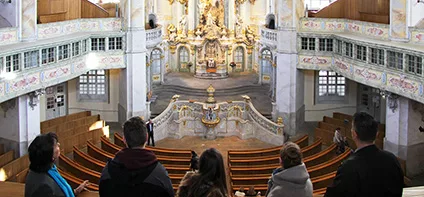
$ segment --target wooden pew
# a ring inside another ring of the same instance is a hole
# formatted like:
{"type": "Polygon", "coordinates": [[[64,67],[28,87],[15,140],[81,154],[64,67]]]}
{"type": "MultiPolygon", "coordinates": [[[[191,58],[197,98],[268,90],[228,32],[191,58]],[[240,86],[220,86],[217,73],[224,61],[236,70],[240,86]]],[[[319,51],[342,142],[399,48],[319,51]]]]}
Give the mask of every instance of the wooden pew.
{"type": "Polygon", "coordinates": [[[311,167],[328,161],[336,156],[336,144],[332,144],[332,145],[328,147],[324,150],[316,154],[310,156],[303,159],[303,161],[307,167],[311,167]]]}
{"type": "MultiPolygon", "coordinates": [[[[279,154],[280,150],[281,150],[282,146],[277,146],[275,147],[262,149],[242,150],[228,150],[228,157],[234,157],[232,158],[239,157],[244,157],[248,158],[262,156],[266,156],[279,154]]],[[[302,137],[294,142],[295,143],[299,145],[302,148],[308,145],[308,135],[306,135],[302,137]]]]}
{"type": "Polygon", "coordinates": [[[64,139],[59,139],[59,141],[61,145],[61,147],[60,147],[64,154],[67,154],[73,151],[73,147],[75,146],[80,149],[85,147],[87,141],[91,140],[95,143],[99,142],[101,137],[102,135],[103,137],[103,129],[108,129],[108,125],[106,127],[89,131],[72,136],[68,137],[64,139]]]}
{"type": "Polygon", "coordinates": [[[89,116],[91,116],[91,111],[82,111],[84,112],[80,112],[71,114],[53,119],[44,121],[40,123],[40,129],[42,134],[49,132],[51,131],[46,130],[47,128],[55,126],[61,124],[77,119],[89,116]]]}
{"type": "Polygon", "coordinates": [[[15,181],[19,183],[25,183],[27,175],[29,171],[29,168],[27,168],[17,174],[16,176],[15,174],[15,181]]]}
{"type": "Polygon", "coordinates": [[[16,175],[24,170],[29,167],[30,161],[29,163],[29,158],[28,154],[27,154],[10,162],[2,167],[2,168],[5,172],[6,176],[6,181],[11,180],[15,180],[16,175]]]}
{"type": "Polygon", "coordinates": [[[98,160],[83,152],[79,150],[77,149],[79,148],[74,147],[73,151],[74,161],[88,168],[101,173],[106,164],[106,162],[98,160]]]}
{"type": "MultiPolygon", "coordinates": [[[[348,147],[344,153],[324,163],[308,168],[308,171],[311,177],[311,178],[325,174],[334,171],[338,170],[337,169],[340,165],[342,161],[348,157],[350,153],[350,149],[348,147]]],[[[248,167],[250,168],[242,167],[231,167],[230,170],[231,174],[232,172],[232,176],[242,176],[254,174],[262,174],[266,176],[267,175],[271,174],[273,170],[280,167],[279,163],[276,165],[269,165],[265,167],[248,167]]]]}
{"type": "MultiPolygon", "coordinates": [[[[179,157],[190,157],[191,159],[191,150],[184,149],[180,149],[162,148],[158,147],[146,146],[146,149],[153,151],[156,155],[167,156],[175,156],[175,154],[178,154],[179,157]]],[[[119,146],[120,147],[126,147],[126,145],[123,140],[123,138],[120,134],[116,133],[114,133],[114,137],[115,145],[119,146]]]]}
{"type": "MultiPolygon", "coordinates": [[[[58,167],[58,171],[63,178],[69,183],[72,188],[77,188],[80,184],[84,182],[85,180],[80,179],[69,173],[59,168],[58,167]]],[[[94,191],[98,191],[99,189],[98,182],[90,182],[90,185],[86,188],[89,190],[94,191]]]]}
{"type": "Polygon", "coordinates": [[[97,121],[93,124],[89,124],[83,125],[70,129],[64,131],[56,132],[56,136],[57,135],[59,139],[67,138],[68,137],[82,133],[96,129],[98,129],[106,126],[104,120],[100,120],[98,121],[97,121]],[[96,126],[93,126],[94,125],[96,126]]]}
{"type": "Polygon", "coordinates": [[[1,167],[13,161],[14,159],[14,151],[12,150],[4,154],[0,155],[0,167],[1,167]]]}
{"type": "Polygon", "coordinates": [[[59,155],[59,167],[64,170],[77,177],[85,180],[89,180],[92,183],[99,183],[99,181],[101,173],[98,172],[90,169],[74,161],[63,155],[59,155]]]}
{"type": "MultiPolygon", "coordinates": [[[[163,158],[167,157],[180,158],[190,158],[191,160],[191,150],[173,149],[160,148],[152,147],[146,147],[147,150],[150,150],[154,152],[157,157],[161,157],[163,158]]],[[[102,136],[101,141],[101,145],[102,149],[110,153],[114,154],[123,148],[117,145],[112,143],[108,138],[102,136]]]]}
{"type": "Polygon", "coordinates": [[[4,154],[5,153],[4,144],[0,144],[0,155],[4,154]]]}
{"type": "MultiPolygon", "coordinates": [[[[280,154],[275,154],[277,155],[269,156],[263,156],[247,158],[245,157],[239,157],[229,156],[229,165],[232,166],[254,166],[259,165],[274,164],[278,164],[279,160],[280,154]]],[[[305,155],[313,155],[317,153],[321,150],[321,146],[322,142],[319,138],[314,143],[308,146],[301,149],[302,154],[305,155]]]]}

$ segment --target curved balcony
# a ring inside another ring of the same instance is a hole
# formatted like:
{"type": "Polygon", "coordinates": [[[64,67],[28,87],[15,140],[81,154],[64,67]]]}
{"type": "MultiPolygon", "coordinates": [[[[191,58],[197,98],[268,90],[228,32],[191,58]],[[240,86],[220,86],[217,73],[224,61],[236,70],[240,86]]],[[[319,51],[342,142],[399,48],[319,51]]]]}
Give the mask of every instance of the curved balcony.
{"type": "Polygon", "coordinates": [[[162,30],[162,26],[160,25],[159,24],[156,28],[152,29],[150,29],[146,30],[146,47],[149,48],[154,47],[159,44],[163,41],[162,30]]]}
{"type": "Polygon", "coordinates": [[[278,30],[274,29],[270,29],[265,27],[266,26],[261,26],[260,29],[260,42],[267,45],[268,46],[275,46],[276,48],[278,41],[278,30]]]}

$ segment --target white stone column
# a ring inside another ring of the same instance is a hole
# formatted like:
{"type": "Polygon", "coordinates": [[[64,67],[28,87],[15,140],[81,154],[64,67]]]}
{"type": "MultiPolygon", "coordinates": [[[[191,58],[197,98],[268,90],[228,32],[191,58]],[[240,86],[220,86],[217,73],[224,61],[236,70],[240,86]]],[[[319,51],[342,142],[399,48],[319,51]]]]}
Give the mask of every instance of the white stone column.
{"type": "Polygon", "coordinates": [[[228,3],[229,7],[228,8],[228,29],[231,31],[235,31],[236,14],[235,11],[236,11],[235,8],[235,1],[230,0],[228,3]]]}
{"type": "Polygon", "coordinates": [[[31,97],[27,95],[19,96],[18,102],[19,106],[19,145],[20,143],[19,156],[27,154],[28,147],[35,137],[40,134],[40,111],[39,96],[32,97],[32,101],[33,105],[30,106],[31,97]]]}
{"type": "Polygon", "coordinates": [[[37,34],[37,1],[35,0],[21,0],[19,4],[19,10],[20,14],[19,16],[20,24],[19,22],[20,37],[22,41],[29,41],[36,40],[37,34]]]}
{"type": "Polygon", "coordinates": [[[424,127],[423,121],[424,115],[424,105],[415,101],[402,97],[395,99],[387,99],[386,110],[386,132],[384,142],[384,149],[391,152],[400,158],[406,161],[406,176],[411,177],[421,174],[424,172],[422,165],[424,162],[424,132],[420,132],[420,128],[424,127]]]}
{"type": "MultiPolygon", "coordinates": [[[[295,24],[299,20],[293,8],[296,6],[303,6],[301,5],[296,5],[300,2],[289,0],[278,0],[277,7],[277,12],[279,26],[277,47],[276,54],[277,59],[276,72],[276,109],[277,113],[275,115],[283,118],[284,128],[284,132],[290,135],[294,135],[298,126],[304,122],[304,77],[303,72],[297,69],[297,61],[298,57],[297,46],[297,34],[295,24]]],[[[273,117],[273,119],[277,119],[277,117],[273,117]]]]}
{"type": "Polygon", "coordinates": [[[5,145],[6,151],[15,150],[15,157],[19,157],[25,155],[27,151],[29,145],[36,136],[40,134],[40,105],[37,97],[33,98],[34,107],[29,106],[30,96],[24,95],[8,101],[1,105],[6,108],[1,108],[0,123],[2,127],[0,134],[0,143],[5,145]]]}
{"type": "Polygon", "coordinates": [[[146,44],[145,19],[144,20],[145,10],[145,1],[133,0],[120,1],[123,11],[123,18],[126,31],[126,59],[127,66],[121,73],[120,86],[123,88],[120,88],[119,119],[120,122],[124,121],[129,118],[135,116],[140,116],[146,119],[148,115],[146,107],[146,99],[147,95],[146,80],[146,57],[147,53],[146,44]]]}
{"type": "Polygon", "coordinates": [[[398,41],[408,41],[408,21],[410,17],[411,12],[408,12],[408,8],[411,1],[399,0],[390,0],[390,29],[389,36],[391,40],[398,41]]]}
{"type": "Polygon", "coordinates": [[[188,22],[188,32],[189,36],[194,36],[195,22],[196,15],[196,11],[195,7],[197,6],[195,0],[189,0],[188,3],[188,18],[187,16],[188,22]]]}
{"type": "Polygon", "coordinates": [[[413,2],[415,3],[409,3],[408,6],[409,8],[407,14],[408,12],[407,25],[410,26],[415,26],[420,20],[424,18],[424,14],[423,9],[424,11],[424,3],[416,3],[416,1],[413,2]]]}

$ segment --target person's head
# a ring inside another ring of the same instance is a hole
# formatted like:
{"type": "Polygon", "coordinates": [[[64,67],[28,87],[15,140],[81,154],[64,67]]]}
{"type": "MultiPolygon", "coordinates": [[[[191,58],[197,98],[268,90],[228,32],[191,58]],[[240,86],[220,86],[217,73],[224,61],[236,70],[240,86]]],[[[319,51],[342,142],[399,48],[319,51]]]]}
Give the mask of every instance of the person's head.
{"type": "Polygon", "coordinates": [[[191,156],[193,157],[197,157],[198,156],[196,152],[192,150],[191,151],[191,156]]]}
{"type": "Polygon", "coordinates": [[[341,128],[340,130],[340,127],[337,127],[335,130],[340,132],[341,128]]]}
{"type": "MultiPolygon", "coordinates": [[[[204,184],[210,182],[214,183],[215,187],[219,188],[223,194],[226,194],[227,192],[226,176],[223,158],[220,152],[214,148],[209,148],[202,153],[199,160],[199,178],[197,182],[196,183],[200,185],[200,184],[204,184]]],[[[199,188],[199,186],[194,186],[194,188],[199,188]]],[[[194,191],[194,194],[196,194],[196,191],[194,191]]]]}
{"type": "Polygon", "coordinates": [[[152,119],[150,118],[149,117],[149,122],[152,123],[152,119]]]}
{"type": "Polygon", "coordinates": [[[60,145],[58,142],[57,134],[53,133],[46,134],[42,134],[37,136],[31,143],[28,149],[29,158],[30,162],[30,167],[29,165],[30,170],[37,172],[47,172],[52,166],[53,162],[57,160],[60,155],[60,145]]]}
{"type": "Polygon", "coordinates": [[[146,143],[147,135],[147,129],[144,121],[139,117],[132,117],[123,124],[123,127],[124,139],[126,143],[128,148],[144,147],[146,143]]]}
{"type": "Polygon", "coordinates": [[[378,129],[378,124],[371,115],[368,114],[364,112],[359,112],[354,114],[353,118],[351,131],[353,140],[357,143],[373,143],[376,138],[377,133],[378,129]]]}
{"type": "Polygon", "coordinates": [[[292,142],[286,142],[280,151],[280,163],[284,169],[286,169],[302,164],[302,154],[299,146],[296,144],[292,142]]]}

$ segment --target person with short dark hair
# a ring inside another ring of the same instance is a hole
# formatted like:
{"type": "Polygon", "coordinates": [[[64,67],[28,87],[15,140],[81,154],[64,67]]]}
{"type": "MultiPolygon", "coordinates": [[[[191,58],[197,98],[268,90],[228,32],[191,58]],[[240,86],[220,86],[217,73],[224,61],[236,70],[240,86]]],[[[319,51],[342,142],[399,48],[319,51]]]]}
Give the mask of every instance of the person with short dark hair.
{"type": "Polygon", "coordinates": [[[190,168],[193,171],[197,171],[199,168],[199,158],[196,152],[192,150],[191,153],[190,168]]]}
{"type": "Polygon", "coordinates": [[[272,176],[268,182],[268,189],[266,195],[268,197],[313,197],[313,186],[308,172],[303,162],[302,154],[299,146],[292,142],[286,142],[283,146],[280,152],[280,163],[282,167],[275,170],[272,174],[272,176]]]}
{"type": "Polygon", "coordinates": [[[65,179],[60,175],[54,162],[57,161],[60,155],[60,145],[56,133],[49,133],[47,134],[38,135],[31,143],[28,149],[30,164],[25,186],[25,197],[72,197],[76,196],[83,191],[85,187],[89,185],[88,180],[85,181],[75,189],[72,189],[65,179]]]}
{"type": "Polygon", "coordinates": [[[403,172],[397,159],[393,154],[376,147],[374,143],[378,129],[378,124],[371,115],[364,112],[360,112],[353,115],[352,129],[351,127],[352,138],[357,147],[356,151],[339,167],[335,178],[332,184],[327,188],[325,196],[330,197],[401,197],[402,195],[404,183],[403,180],[403,172]]]}
{"type": "Polygon", "coordinates": [[[203,152],[200,158],[199,165],[199,171],[195,172],[191,171],[186,173],[179,186],[176,197],[227,197],[228,194],[225,169],[224,165],[223,158],[220,152],[214,148],[209,148],[203,152]]]}
{"type": "Polygon", "coordinates": [[[152,151],[145,149],[148,134],[145,122],[139,117],[133,117],[125,122],[123,126],[124,141],[128,147],[119,151],[112,160],[108,162],[102,172],[99,185],[99,193],[101,197],[113,197],[117,196],[134,197],[174,197],[174,192],[171,181],[165,168],[157,159],[155,155],[152,151]]]}

